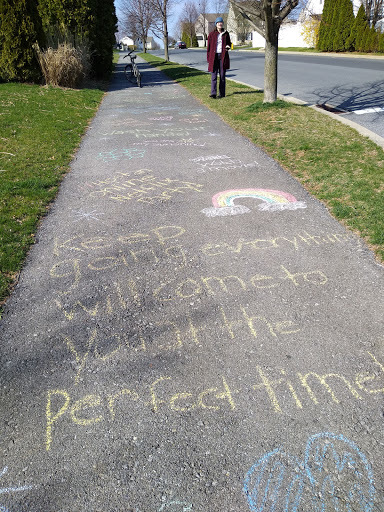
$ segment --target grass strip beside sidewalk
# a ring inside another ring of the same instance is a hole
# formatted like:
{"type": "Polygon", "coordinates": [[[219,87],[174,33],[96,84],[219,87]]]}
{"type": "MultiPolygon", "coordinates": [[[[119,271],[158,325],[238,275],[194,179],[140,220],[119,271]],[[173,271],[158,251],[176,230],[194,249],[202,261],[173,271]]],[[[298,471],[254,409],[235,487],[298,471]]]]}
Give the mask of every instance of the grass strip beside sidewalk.
{"type": "Polygon", "coordinates": [[[140,54],[144,59],[164,72],[171,78],[182,85],[205,105],[218,114],[223,120],[237,131],[248,138],[256,145],[262,148],[291,174],[296,177],[309,192],[325,204],[333,216],[364,239],[374,252],[380,261],[384,262],[384,150],[355,130],[308,107],[281,101],[271,105],[263,105],[263,93],[227,79],[227,93],[225,99],[213,100],[209,98],[210,86],[210,75],[201,71],[164,60],[149,54],[140,54]]]}
{"type": "Polygon", "coordinates": [[[0,84],[0,304],[8,296],[11,286],[15,283],[28,249],[34,241],[34,237],[39,219],[48,211],[50,202],[55,198],[62,177],[68,171],[70,162],[90,121],[94,115],[104,94],[103,90],[95,89],[73,90],[14,83],[0,84]]]}

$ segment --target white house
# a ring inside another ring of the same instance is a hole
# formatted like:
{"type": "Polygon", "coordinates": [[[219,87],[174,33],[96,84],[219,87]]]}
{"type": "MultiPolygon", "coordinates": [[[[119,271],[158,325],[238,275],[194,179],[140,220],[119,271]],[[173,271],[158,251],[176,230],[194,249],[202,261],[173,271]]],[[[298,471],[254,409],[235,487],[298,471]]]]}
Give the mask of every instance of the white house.
{"type": "MultiPolygon", "coordinates": [[[[311,46],[304,40],[303,33],[305,24],[312,18],[318,18],[322,13],[324,5],[324,0],[309,0],[305,8],[303,8],[296,20],[294,19],[285,19],[281,26],[279,33],[279,47],[301,47],[305,48],[311,46]]],[[[231,3],[230,3],[227,28],[231,36],[231,40],[236,46],[240,41],[237,24],[231,3]]],[[[251,43],[252,47],[265,47],[265,40],[257,31],[251,30],[247,35],[246,40],[251,43]]],[[[361,4],[361,0],[353,0],[355,16],[361,4]]]]}
{"type": "Polygon", "coordinates": [[[120,40],[119,42],[122,46],[125,51],[126,49],[127,51],[128,47],[133,47],[135,43],[134,42],[130,37],[126,36],[121,39],[120,40]]]}
{"type": "MultiPolygon", "coordinates": [[[[122,38],[119,42],[123,47],[126,51],[127,50],[129,46],[133,48],[134,46],[138,49],[142,51],[143,50],[143,46],[142,42],[138,38],[135,42],[131,37],[126,36],[122,38]]],[[[154,42],[153,37],[148,37],[147,39],[146,48],[150,50],[154,48],[153,47],[154,42]]]]}
{"type": "MultiPolygon", "coordinates": [[[[154,48],[154,41],[153,37],[149,36],[147,38],[146,45],[146,49],[150,50],[154,48]]],[[[137,40],[136,43],[136,45],[139,50],[143,51],[143,44],[141,40],[137,40]]]]}

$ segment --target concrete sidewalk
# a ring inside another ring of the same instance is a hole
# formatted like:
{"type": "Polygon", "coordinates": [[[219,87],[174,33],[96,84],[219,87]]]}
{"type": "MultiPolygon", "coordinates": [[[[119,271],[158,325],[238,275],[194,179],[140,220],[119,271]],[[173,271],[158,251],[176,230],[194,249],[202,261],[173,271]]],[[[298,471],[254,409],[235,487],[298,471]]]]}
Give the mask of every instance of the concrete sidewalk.
{"type": "Polygon", "coordinates": [[[125,82],[120,62],[115,79],[74,160],[52,210],[42,224],[17,288],[9,301],[0,326],[1,350],[0,511],[13,512],[254,512],[383,511],[384,272],[358,238],[348,232],[281,167],[164,75],[141,62],[144,88],[125,82]]]}

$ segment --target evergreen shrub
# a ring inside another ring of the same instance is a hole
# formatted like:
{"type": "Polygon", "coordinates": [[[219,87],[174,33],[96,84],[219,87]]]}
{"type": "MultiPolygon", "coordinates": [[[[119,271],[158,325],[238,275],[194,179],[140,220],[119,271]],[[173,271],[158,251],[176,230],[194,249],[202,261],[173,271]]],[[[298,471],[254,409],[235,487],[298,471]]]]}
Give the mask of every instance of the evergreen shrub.
{"type": "Polygon", "coordinates": [[[41,76],[38,62],[32,46],[36,43],[43,47],[45,43],[45,35],[43,31],[41,19],[37,7],[37,2],[32,0],[0,0],[0,76],[5,80],[26,81],[28,82],[39,81],[41,76]]]}

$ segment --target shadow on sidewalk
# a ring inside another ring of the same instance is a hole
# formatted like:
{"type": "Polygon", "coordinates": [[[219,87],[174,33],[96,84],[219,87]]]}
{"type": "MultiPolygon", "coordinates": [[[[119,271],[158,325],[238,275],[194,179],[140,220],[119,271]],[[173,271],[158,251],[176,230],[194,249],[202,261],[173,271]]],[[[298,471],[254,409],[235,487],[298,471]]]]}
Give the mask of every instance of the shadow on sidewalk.
{"type": "MultiPolygon", "coordinates": [[[[145,62],[136,63],[142,76],[142,87],[149,86],[159,86],[174,83],[172,79],[168,78],[165,74],[145,62]]],[[[108,91],[117,91],[127,89],[132,87],[137,88],[137,84],[135,79],[127,80],[124,71],[126,64],[125,62],[116,64],[112,79],[108,91]]]]}

